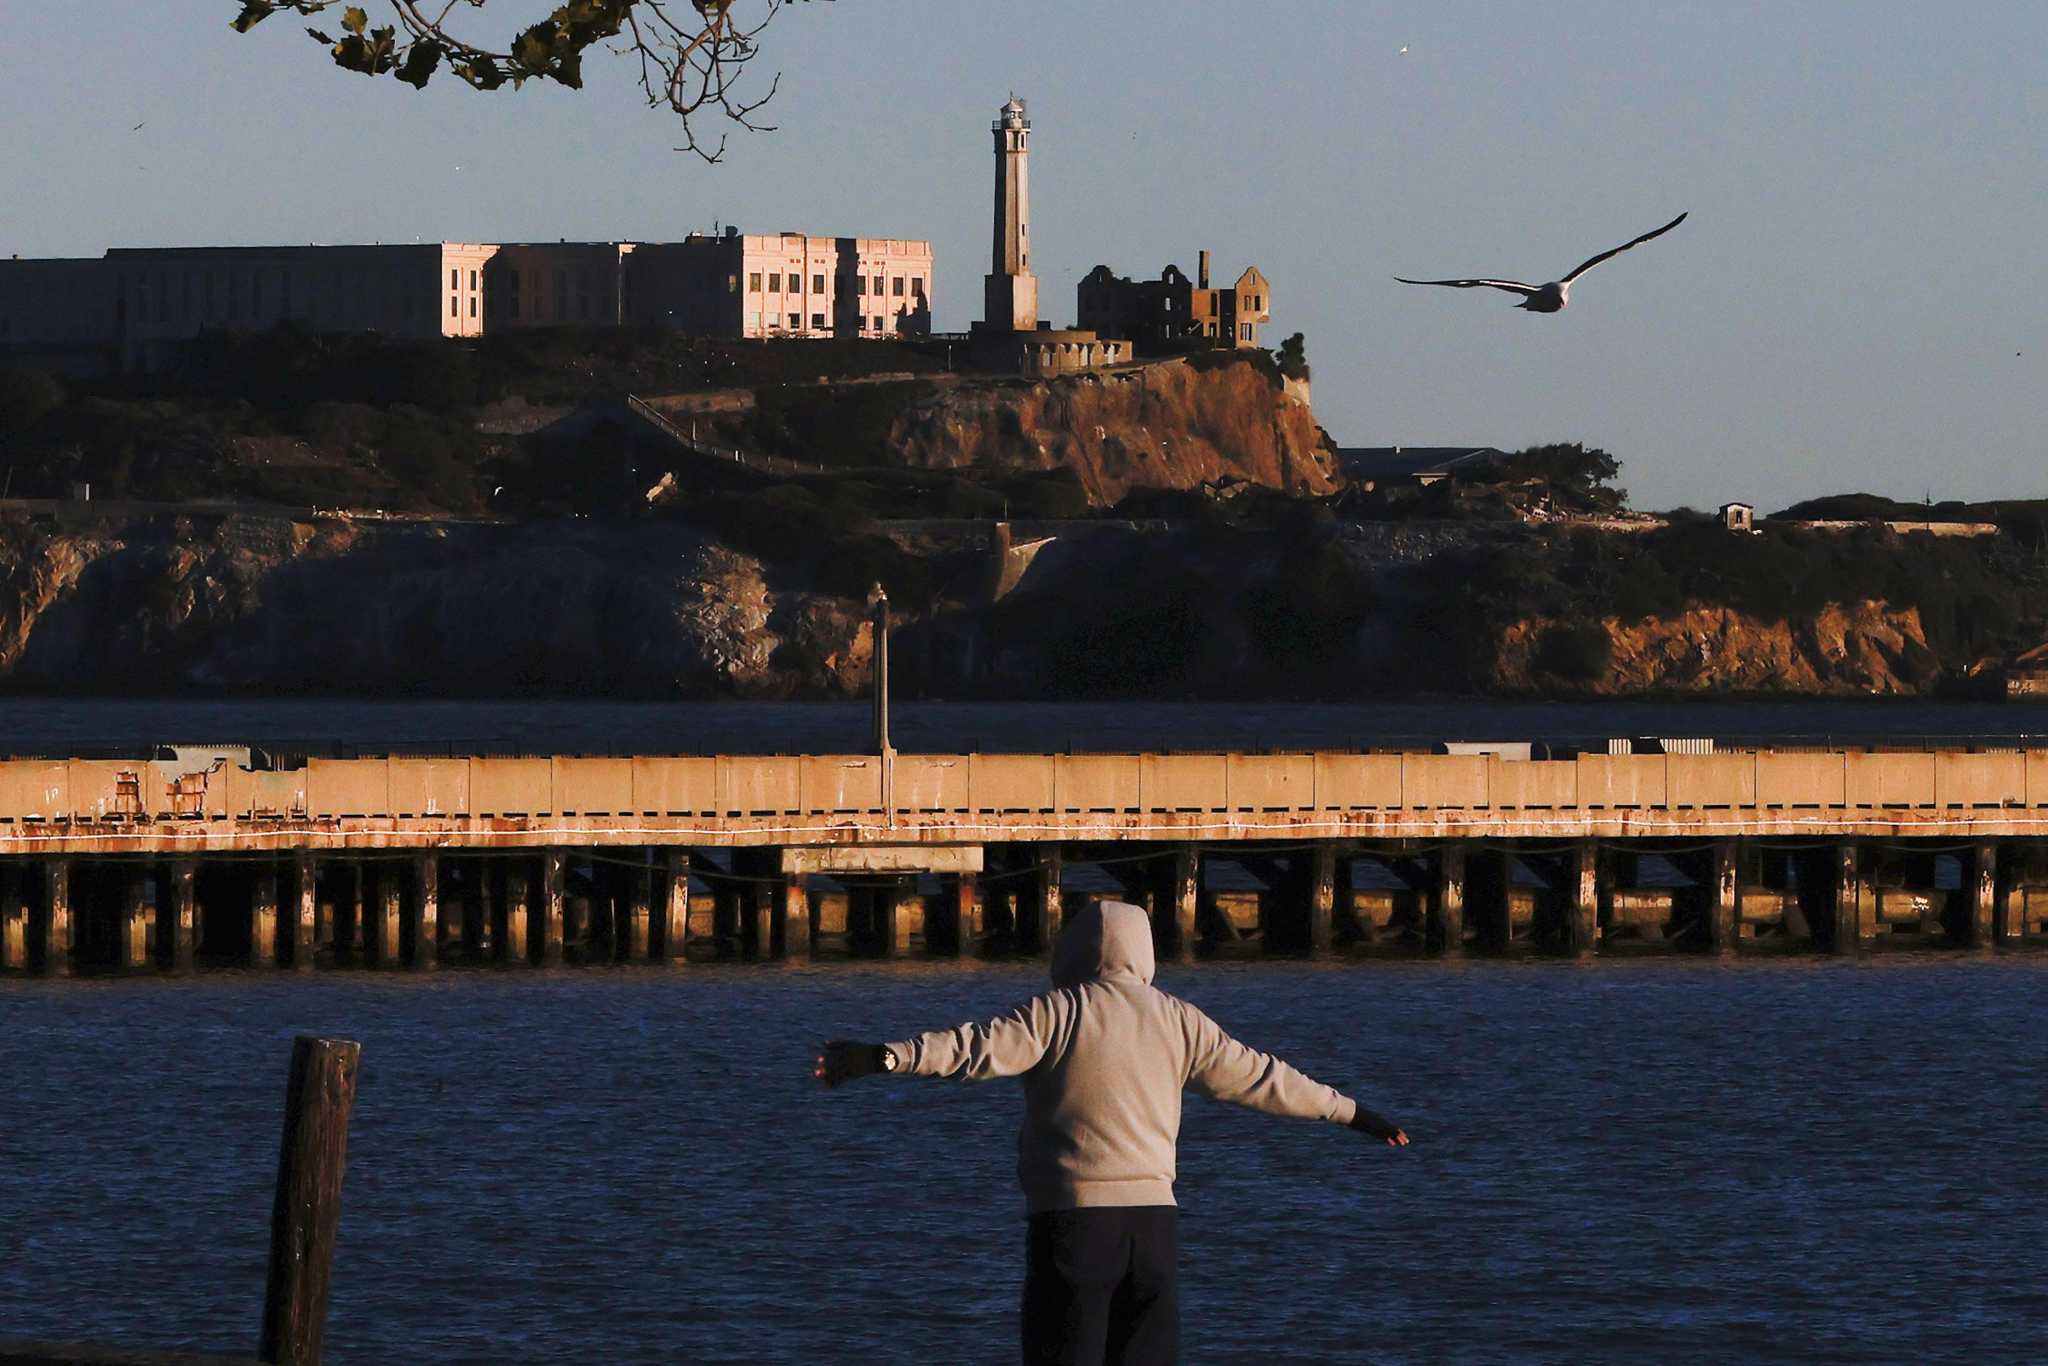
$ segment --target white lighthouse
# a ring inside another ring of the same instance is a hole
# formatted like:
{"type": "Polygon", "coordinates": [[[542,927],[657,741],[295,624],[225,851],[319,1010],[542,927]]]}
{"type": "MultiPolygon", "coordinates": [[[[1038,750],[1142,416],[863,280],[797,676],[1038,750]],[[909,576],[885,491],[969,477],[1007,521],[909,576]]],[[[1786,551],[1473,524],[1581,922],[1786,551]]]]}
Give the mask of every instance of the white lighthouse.
{"type": "Polygon", "coordinates": [[[1024,102],[1013,95],[1003,107],[992,127],[995,158],[995,185],[991,273],[985,278],[985,326],[992,331],[1032,331],[1038,327],[1037,280],[1030,267],[1029,200],[1029,140],[1031,127],[1024,102]]]}

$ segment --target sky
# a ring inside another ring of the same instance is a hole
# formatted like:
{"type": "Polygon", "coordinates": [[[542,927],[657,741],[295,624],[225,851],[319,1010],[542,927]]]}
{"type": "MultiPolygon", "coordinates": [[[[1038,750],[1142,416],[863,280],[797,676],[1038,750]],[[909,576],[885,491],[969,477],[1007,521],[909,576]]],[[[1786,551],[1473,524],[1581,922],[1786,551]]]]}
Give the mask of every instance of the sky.
{"type": "MultiPolygon", "coordinates": [[[[1256,263],[1273,282],[1269,343],[1304,332],[1319,419],[1341,445],[1594,444],[1615,453],[1636,507],[1753,502],[1769,510],[1824,492],[1867,491],[1906,499],[2048,497],[2048,3],[1784,0],[1270,0],[825,0],[794,5],[771,26],[760,67],[783,72],[766,133],[736,133],[720,166],[677,153],[672,114],[647,109],[623,60],[593,55],[581,93],[544,85],[482,96],[444,78],[423,91],[339,72],[290,16],[235,36],[236,0],[149,0],[115,6],[11,5],[0,104],[0,253],[93,256],[112,246],[429,240],[670,239],[715,226],[933,240],[937,326],[963,330],[977,312],[989,254],[990,118],[1013,90],[1031,103],[1033,243],[1043,314],[1069,325],[1077,280],[1098,262],[1144,278],[1209,248],[1224,279],[1256,263]],[[1540,282],[1683,212],[1686,224],[1582,278],[1563,314],[1527,315],[1508,294],[1400,286],[1391,276],[1497,275],[1540,282]]],[[[491,0],[469,20],[494,40],[550,8],[546,0],[491,0]]]]}

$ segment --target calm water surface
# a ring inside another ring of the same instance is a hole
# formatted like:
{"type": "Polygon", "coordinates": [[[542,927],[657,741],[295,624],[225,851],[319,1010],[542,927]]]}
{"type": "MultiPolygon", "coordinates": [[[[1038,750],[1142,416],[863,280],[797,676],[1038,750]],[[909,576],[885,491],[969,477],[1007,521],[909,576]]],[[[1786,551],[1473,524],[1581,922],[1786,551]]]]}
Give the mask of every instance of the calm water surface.
{"type": "MultiPolygon", "coordinates": [[[[399,977],[351,975],[0,984],[0,1336],[97,1336],[141,1343],[244,1346],[255,1340],[288,1041],[297,1031],[331,1031],[365,1043],[329,1335],[330,1362],[998,1362],[1013,1357],[1023,1218],[1012,1172],[1016,1086],[879,1079],[829,1094],[807,1080],[808,1047],[825,1035],[884,1036],[994,1013],[1041,987],[1041,966],[838,965],[399,977]]],[[[2041,1136],[2048,964],[1946,959],[1863,964],[1203,965],[1164,978],[1232,1029],[1398,1117],[1416,1144],[1396,1154],[1333,1126],[1268,1119],[1191,1098],[1182,1146],[1184,1318],[1190,1361],[2037,1361],[2048,1358],[2048,1169],[2041,1136]]]]}

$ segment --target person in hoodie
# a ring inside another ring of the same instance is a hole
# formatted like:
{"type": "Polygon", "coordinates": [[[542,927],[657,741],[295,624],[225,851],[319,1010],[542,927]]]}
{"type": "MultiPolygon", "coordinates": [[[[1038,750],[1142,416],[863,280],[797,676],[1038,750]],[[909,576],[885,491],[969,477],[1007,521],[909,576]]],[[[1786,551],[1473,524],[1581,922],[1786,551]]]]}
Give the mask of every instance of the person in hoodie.
{"type": "Polygon", "coordinates": [[[883,1044],[830,1040],[815,1060],[814,1075],[830,1087],[876,1073],[979,1080],[1020,1075],[1026,1102],[1017,1163],[1028,1211],[1022,1333],[1026,1363],[1170,1363],[1178,1357],[1176,1154],[1183,1089],[1266,1113],[1342,1124],[1394,1147],[1408,1144],[1402,1130],[1357,1102],[1229,1036],[1200,1009],[1152,986],[1155,964],[1150,920],[1141,907],[1101,900],[1069,921],[1056,947],[1051,972],[1054,988],[996,1019],[883,1044]]]}

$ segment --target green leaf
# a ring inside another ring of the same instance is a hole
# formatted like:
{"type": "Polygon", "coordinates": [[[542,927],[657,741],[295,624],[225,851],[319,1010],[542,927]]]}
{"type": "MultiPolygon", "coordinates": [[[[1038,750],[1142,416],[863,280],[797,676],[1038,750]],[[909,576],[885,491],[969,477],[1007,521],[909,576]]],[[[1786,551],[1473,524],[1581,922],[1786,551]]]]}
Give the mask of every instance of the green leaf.
{"type": "Polygon", "coordinates": [[[368,16],[361,7],[350,6],[345,8],[342,20],[342,26],[345,31],[359,35],[363,33],[368,23],[368,16]]]}

